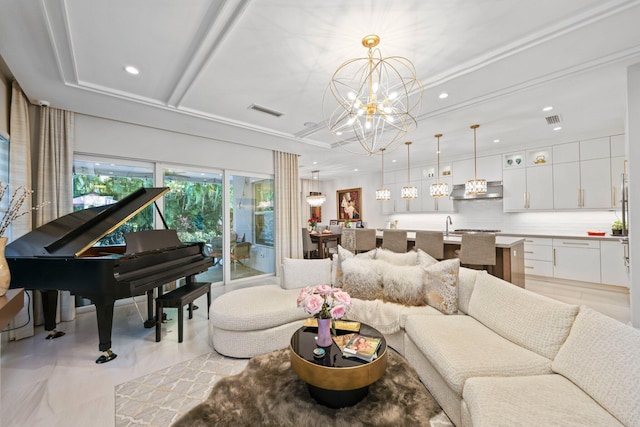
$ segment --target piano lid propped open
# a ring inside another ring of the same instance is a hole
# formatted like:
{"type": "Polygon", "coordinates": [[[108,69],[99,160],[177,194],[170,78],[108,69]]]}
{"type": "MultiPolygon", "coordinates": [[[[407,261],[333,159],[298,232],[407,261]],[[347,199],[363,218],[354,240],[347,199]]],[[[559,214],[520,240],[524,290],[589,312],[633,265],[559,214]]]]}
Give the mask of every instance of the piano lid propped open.
{"type": "Polygon", "coordinates": [[[141,188],[114,204],[90,208],[68,214],[52,221],[26,234],[6,246],[6,256],[57,257],[63,258],[79,257],[102,238],[116,229],[169,191],[168,187],[161,188],[141,188]]]}

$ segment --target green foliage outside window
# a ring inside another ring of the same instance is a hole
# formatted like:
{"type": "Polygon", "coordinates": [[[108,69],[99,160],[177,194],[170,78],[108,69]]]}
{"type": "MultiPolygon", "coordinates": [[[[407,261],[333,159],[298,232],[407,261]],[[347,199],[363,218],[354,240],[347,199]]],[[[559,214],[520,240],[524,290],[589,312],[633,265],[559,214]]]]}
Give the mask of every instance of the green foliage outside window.
{"type": "MultiPolygon", "coordinates": [[[[102,196],[110,196],[116,201],[120,200],[139,189],[143,187],[149,188],[153,186],[153,181],[149,178],[138,178],[110,176],[104,176],[88,174],[88,175],[75,173],[73,177],[73,198],[94,194],[102,196]]],[[[149,206],[120,227],[101,239],[98,243],[99,246],[110,245],[124,244],[124,233],[154,229],[153,212],[154,206],[149,206]]],[[[80,206],[74,206],[74,210],[81,210],[86,207],[80,206]]]]}

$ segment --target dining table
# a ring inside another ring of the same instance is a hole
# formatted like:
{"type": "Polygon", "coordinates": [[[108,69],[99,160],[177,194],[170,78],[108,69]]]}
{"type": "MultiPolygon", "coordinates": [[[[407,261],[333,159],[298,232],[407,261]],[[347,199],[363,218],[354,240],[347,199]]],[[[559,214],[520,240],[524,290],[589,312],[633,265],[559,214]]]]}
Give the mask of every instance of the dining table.
{"type": "Polygon", "coordinates": [[[337,244],[341,244],[341,234],[337,233],[330,233],[316,232],[314,231],[309,233],[311,238],[312,242],[318,244],[318,254],[319,258],[325,258],[325,245],[326,241],[331,240],[337,240],[337,244]]]}

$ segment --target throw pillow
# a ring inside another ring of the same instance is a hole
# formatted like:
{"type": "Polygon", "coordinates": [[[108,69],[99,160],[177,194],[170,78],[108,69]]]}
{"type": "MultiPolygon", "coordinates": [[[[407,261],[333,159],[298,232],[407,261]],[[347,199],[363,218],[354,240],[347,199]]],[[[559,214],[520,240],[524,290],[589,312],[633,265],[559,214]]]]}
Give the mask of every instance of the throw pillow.
{"type": "Polygon", "coordinates": [[[375,259],[385,261],[391,264],[398,265],[417,265],[417,252],[412,250],[405,253],[397,253],[387,249],[380,248],[376,250],[375,259]]]}
{"type": "Polygon", "coordinates": [[[426,268],[437,263],[439,261],[421,249],[417,249],[417,264],[422,267],[426,268]]]}
{"type": "Polygon", "coordinates": [[[458,294],[458,276],[460,265],[460,259],[454,258],[437,263],[424,269],[424,283],[427,301],[428,305],[433,307],[445,314],[456,314],[458,310],[457,304],[458,294]]]}
{"type": "Polygon", "coordinates": [[[370,300],[381,299],[383,294],[382,282],[377,263],[375,260],[362,257],[353,257],[342,261],[343,278],[342,283],[342,290],[348,293],[352,298],[356,298],[364,300],[370,300]]]}
{"type": "Polygon", "coordinates": [[[377,261],[381,266],[383,293],[383,297],[386,302],[390,302],[402,304],[408,306],[422,306],[426,305],[426,300],[423,282],[424,269],[418,265],[412,266],[394,265],[381,261],[377,261]]]}
{"type": "Polygon", "coordinates": [[[333,286],[337,287],[341,287],[343,283],[343,275],[342,262],[348,259],[356,257],[359,258],[371,259],[375,258],[376,249],[371,250],[367,252],[359,254],[355,254],[338,244],[337,250],[337,254],[333,257],[333,267],[332,272],[331,279],[333,286]]]}

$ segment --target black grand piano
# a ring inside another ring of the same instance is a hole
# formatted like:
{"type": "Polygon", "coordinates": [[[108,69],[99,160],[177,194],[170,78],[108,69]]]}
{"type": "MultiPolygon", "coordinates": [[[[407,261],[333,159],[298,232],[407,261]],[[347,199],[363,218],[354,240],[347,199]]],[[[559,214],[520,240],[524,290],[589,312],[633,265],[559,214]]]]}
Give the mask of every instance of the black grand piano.
{"type": "Polygon", "coordinates": [[[183,244],[178,238],[175,230],[151,230],[125,234],[126,246],[94,246],[100,239],[114,230],[165,194],[170,188],[141,188],[115,204],[89,208],[60,217],[28,233],[6,246],[6,256],[12,277],[10,287],[43,290],[68,290],[72,294],[88,298],[95,304],[99,336],[99,350],[103,353],[95,363],[103,363],[116,357],[111,348],[111,340],[114,305],[116,300],[144,294],[148,295],[148,317],[145,327],[152,327],[155,323],[153,316],[153,293],[155,289],[174,280],[185,277],[189,283],[195,274],[205,271],[213,265],[213,259],[204,255],[202,243],[183,244]]]}

